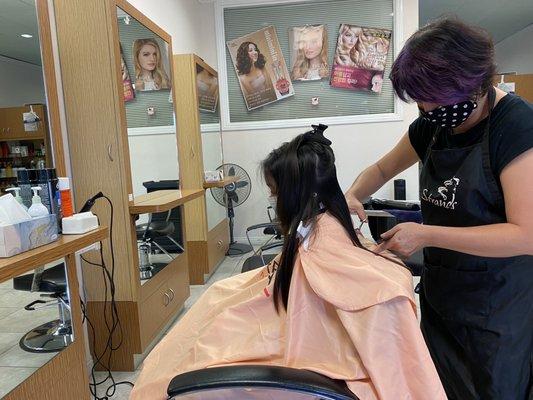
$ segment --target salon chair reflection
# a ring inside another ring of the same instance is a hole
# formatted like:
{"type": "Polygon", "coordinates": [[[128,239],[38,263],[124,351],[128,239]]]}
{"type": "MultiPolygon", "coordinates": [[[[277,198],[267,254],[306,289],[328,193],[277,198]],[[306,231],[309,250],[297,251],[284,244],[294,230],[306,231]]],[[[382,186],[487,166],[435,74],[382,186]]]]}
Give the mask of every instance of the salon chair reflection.
{"type": "MultiPolygon", "coordinates": [[[[180,208],[178,207],[165,212],[148,214],[140,218],[136,224],[136,233],[139,256],[139,269],[141,284],[153,277],[184,251],[183,243],[181,217],[180,216],[180,208]],[[142,222],[142,220],[147,218],[147,222],[142,222]]],[[[179,188],[179,180],[163,180],[161,181],[152,181],[142,182],[148,193],[160,190],[174,190],[179,188]]]]}

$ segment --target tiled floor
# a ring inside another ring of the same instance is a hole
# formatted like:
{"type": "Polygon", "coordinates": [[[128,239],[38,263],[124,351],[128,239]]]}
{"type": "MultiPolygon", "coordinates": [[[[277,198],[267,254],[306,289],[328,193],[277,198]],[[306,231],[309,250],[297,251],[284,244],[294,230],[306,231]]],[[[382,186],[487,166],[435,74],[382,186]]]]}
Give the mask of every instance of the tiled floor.
{"type": "MultiPolygon", "coordinates": [[[[25,379],[55,354],[40,354],[28,353],[21,350],[18,344],[21,336],[33,327],[57,317],[57,310],[53,307],[35,312],[29,312],[22,309],[25,305],[37,298],[39,294],[34,294],[12,290],[12,281],[0,283],[0,399],[9,392],[19,382],[25,379]]],[[[252,254],[239,257],[227,257],[204,285],[191,285],[191,295],[185,303],[183,310],[169,329],[183,316],[198,299],[205,290],[216,281],[232,276],[240,272],[244,260],[252,254]]],[[[126,381],[135,382],[141,368],[134,372],[113,372],[113,376],[116,382],[126,381]]],[[[131,389],[130,385],[118,385],[115,394],[109,399],[118,400],[127,400],[131,389]]],[[[108,381],[104,384],[100,385],[97,392],[101,397],[112,382],[108,381]]],[[[100,372],[96,374],[96,380],[103,380],[106,375],[100,372]]],[[[419,280],[415,277],[415,285],[419,280]]]]}

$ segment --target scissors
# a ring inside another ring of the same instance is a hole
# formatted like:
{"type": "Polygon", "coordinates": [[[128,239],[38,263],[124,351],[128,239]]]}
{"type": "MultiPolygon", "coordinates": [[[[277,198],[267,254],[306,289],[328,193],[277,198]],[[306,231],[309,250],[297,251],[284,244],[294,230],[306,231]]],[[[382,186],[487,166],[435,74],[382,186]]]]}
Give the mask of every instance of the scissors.
{"type": "Polygon", "coordinates": [[[363,227],[364,224],[368,222],[369,221],[365,218],[364,220],[361,220],[361,222],[359,226],[356,230],[358,230],[360,232],[362,227],[363,227]]]}

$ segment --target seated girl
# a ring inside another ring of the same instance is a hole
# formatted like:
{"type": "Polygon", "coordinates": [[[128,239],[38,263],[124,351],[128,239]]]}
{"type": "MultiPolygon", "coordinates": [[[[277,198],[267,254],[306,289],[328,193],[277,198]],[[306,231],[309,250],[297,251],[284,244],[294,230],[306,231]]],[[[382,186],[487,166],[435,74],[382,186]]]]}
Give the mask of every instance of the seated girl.
{"type": "Polygon", "coordinates": [[[262,164],[264,176],[273,196],[277,197],[277,213],[285,239],[282,253],[270,265],[214,283],[161,341],[148,356],[131,395],[131,399],[166,399],[167,386],[174,376],[189,371],[218,366],[250,364],[276,365],[314,371],[334,379],[344,380],[350,390],[362,400],[391,399],[432,400],[447,399],[418,326],[411,274],[400,262],[372,252],[362,245],[354,229],[345,199],[337,180],[331,142],[324,137],[321,125],[273,151],[262,164]]]}

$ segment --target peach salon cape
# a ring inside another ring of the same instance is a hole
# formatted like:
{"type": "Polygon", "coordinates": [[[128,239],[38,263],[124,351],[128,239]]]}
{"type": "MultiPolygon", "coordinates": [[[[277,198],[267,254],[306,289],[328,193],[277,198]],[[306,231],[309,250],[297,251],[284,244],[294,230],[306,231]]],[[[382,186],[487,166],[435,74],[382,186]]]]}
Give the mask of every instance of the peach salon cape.
{"type": "Polygon", "coordinates": [[[273,273],[276,263],[222,280],[212,285],[161,341],[147,357],[130,396],[132,400],[167,399],[167,387],[173,377],[184,372],[211,367],[245,364],[275,365],[310,370],[335,379],[346,381],[348,388],[362,400],[434,400],[447,399],[421,333],[417,319],[411,274],[407,269],[353,245],[343,227],[329,213],[321,215],[299,248],[292,276],[287,311],[276,312],[273,301],[273,273]]]}

